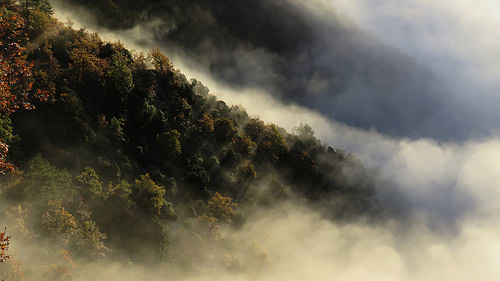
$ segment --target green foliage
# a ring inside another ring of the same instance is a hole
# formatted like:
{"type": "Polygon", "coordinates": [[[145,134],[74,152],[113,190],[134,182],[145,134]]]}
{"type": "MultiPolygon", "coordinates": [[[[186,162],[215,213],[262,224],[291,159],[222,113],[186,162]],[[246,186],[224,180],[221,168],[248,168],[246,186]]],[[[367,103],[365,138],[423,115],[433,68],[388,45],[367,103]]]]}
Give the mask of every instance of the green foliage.
{"type": "Polygon", "coordinates": [[[263,136],[261,141],[258,147],[258,154],[261,159],[269,159],[273,161],[279,161],[280,158],[288,153],[289,149],[288,144],[280,133],[275,125],[271,125],[266,127],[265,131],[263,132],[263,136]]]}
{"type": "Polygon", "coordinates": [[[111,58],[111,68],[106,75],[109,77],[111,83],[118,92],[122,94],[127,94],[131,92],[134,86],[132,72],[128,66],[128,62],[126,57],[122,53],[118,52],[113,54],[111,58]]]}
{"type": "Polygon", "coordinates": [[[227,142],[232,140],[232,138],[236,136],[237,132],[237,131],[234,125],[234,122],[230,119],[223,117],[224,118],[219,118],[214,121],[214,128],[216,139],[222,142],[227,142]]]}
{"type": "Polygon", "coordinates": [[[61,109],[61,113],[65,113],[69,116],[75,117],[77,118],[81,118],[83,114],[83,108],[81,100],[75,95],[74,94],[62,93],[59,97],[59,99],[57,100],[60,105],[61,109]]]}
{"type": "Polygon", "coordinates": [[[50,165],[48,161],[44,159],[39,155],[38,155],[29,161],[27,170],[24,176],[24,182],[26,190],[26,195],[29,200],[56,200],[59,198],[63,197],[63,193],[71,188],[72,177],[68,172],[62,171],[51,165],[50,165]]]}
{"type": "Polygon", "coordinates": [[[216,219],[222,222],[226,222],[227,223],[231,222],[231,218],[235,213],[234,209],[239,205],[233,202],[232,198],[224,196],[217,192],[208,200],[206,207],[207,209],[207,215],[216,219]]]}
{"type": "Polygon", "coordinates": [[[59,201],[49,201],[48,203],[47,210],[43,213],[42,217],[41,222],[45,230],[50,236],[53,239],[61,239],[66,245],[72,237],[72,236],[76,234],[78,230],[77,222],[73,215],[67,211],[63,206],[62,208],[62,203],[59,199],[59,201]]]}
{"type": "Polygon", "coordinates": [[[47,14],[48,15],[52,15],[53,13],[53,9],[49,1],[49,0],[19,0],[21,7],[23,7],[27,9],[34,9],[39,10],[47,14]]]}
{"type": "Polygon", "coordinates": [[[171,130],[167,132],[162,132],[162,133],[158,135],[157,140],[164,151],[167,157],[174,157],[180,155],[181,153],[180,133],[176,130],[171,130]]]}
{"type": "Polygon", "coordinates": [[[94,221],[86,220],[81,225],[78,230],[78,236],[75,242],[75,247],[77,247],[81,255],[93,257],[104,257],[109,250],[104,244],[104,240],[107,239],[106,235],[100,232],[99,228],[94,221]]]}
{"type": "Polygon", "coordinates": [[[244,136],[246,137],[241,137],[233,138],[233,145],[235,149],[235,151],[243,155],[246,155],[251,156],[255,154],[255,152],[257,145],[249,136],[244,136]]]}
{"type": "Polygon", "coordinates": [[[102,84],[103,79],[98,78],[104,78],[104,73],[106,73],[108,62],[103,59],[98,57],[99,51],[100,39],[95,36],[89,35],[78,38],[81,40],[74,42],[75,46],[70,53],[70,58],[72,62],[69,68],[76,79],[76,82],[83,83],[91,83],[97,80],[102,84]]]}
{"type": "Polygon", "coordinates": [[[14,140],[15,136],[13,133],[13,129],[12,122],[9,116],[5,114],[0,114],[0,141],[9,144],[14,140]]]}
{"type": "MultiPolygon", "coordinates": [[[[29,19],[30,18],[29,24],[32,28],[28,31],[31,36],[40,36],[47,32],[56,25],[56,21],[50,16],[53,12],[52,13],[52,8],[45,5],[39,6],[41,7],[30,11],[29,19]]],[[[48,0],[43,0],[39,2],[48,2],[48,0]]]]}
{"type": "Polygon", "coordinates": [[[140,179],[136,179],[132,187],[132,197],[136,203],[138,207],[147,213],[151,215],[156,215],[158,216],[162,214],[162,209],[165,204],[168,204],[164,198],[166,192],[164,187],[156,184],[150,177],[148,173],[144,175],[141,175],[140,179]]]}
{"type": "Polygon", "coordinates": [[[90,198],[95,199],[100,198],[104,196],[103,187],[103,183],[99,180],[99,176],[96,174],[95,170],[91,167],[87,166],[81,174],[77,178],[78,182],[80,186],[80,190],[83,196],[88,199],[90,198]]]}
{"type": "Polygon", "coordinates": [[[198,120],[197,124],[199,132],[206,136],[207,135],[209,135],[213,133],[215,128],[214,125],[214,121],[211,115],[207,113],[204,113],[202,117],[198,120]]]}
{"type": "Polygon", "coordinates": [[[264,122],[257,118],[253,118],[249,120],[249,122],[245,125],[244,130],[245,134],[251,138],[254,142],[258,142],[262,136],[265,130],[265,127],[264,122]]]}
{"type": "Polygon", "coordinates": [[[130,199],[130,196],[132,192],[131,185],[127,182],[123,180],[116,185],[112,185],[112,183],[109,184],[109,187],[106,196],[111,202],[122,204],[125,208],[129,208],[133,203],[130,199]]]}

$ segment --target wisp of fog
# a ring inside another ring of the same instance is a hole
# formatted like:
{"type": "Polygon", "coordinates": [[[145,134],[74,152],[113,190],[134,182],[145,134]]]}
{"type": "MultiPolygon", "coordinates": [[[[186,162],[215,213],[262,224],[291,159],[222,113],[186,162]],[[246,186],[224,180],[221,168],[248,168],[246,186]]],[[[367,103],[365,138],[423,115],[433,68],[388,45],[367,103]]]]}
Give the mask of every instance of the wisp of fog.
{"type": "MultiPolygon", "coordinates": [[[[311,75],[296,87],[309,90],[306,96],[288,94],[281,82],[294,76],[281,72],[265,74],[249,82],[237,83],[204,65],[195,64],[186,56],[190,53],[159,41],[154,31],[154,22],[123,31],[115,31],[100,27],[96,22],[83,22],[81,15],[89,12],[56,5],[56,14],[62,21],[67,17],[98,32],[107,40],[118,40],[135,49],[144,50],[160,45],[184,74],[202,81],[218,97],[230,104],[241,105],[250,113],[290,130],[302,123],[310,124],[318,137],[329,145],[343,149],[358,157],[375,179],[378,200],[387,213],[376,221],[362,218],[347,222],[336,222],[325,218],[312,207],[298,200],[283,203],[271,210],[255,211],[241,229],[222,233],[229,246],[211,250],[227,252],[228,261],[207,261],[195,272],[173,272],[159,266],[147,268],[131,267],[118,263],[101,265],[89,263],[78,280],[84,280],[94,273],[95,280],[319,280],[498,280],[500,273],[500,208],[497,202],[500,194],[500,136],[495,135],[495,111],[487,110],[499,105],[497,97],[490,91],[498,85],[497,42],[492,30],[498,30],[498,6],[495,1],[484,0],[472,3],[449,1],[432,2],[419,0],[397,1],[388,0],[324,1],[311,1],[306,4],[291,0],[286,3],[288,9],[306,8],[301,16],[322,40],[322,48],[317,47],[306,59],[317,58],[311,75]],[[381,88],[371,89],[376,80],[364,80],[354,76],[338,94],[330,96],[326,94],[334,85],[331,75],[337,69],[327,64],[341,63],[330,57],[328,50],[335,47],[337,40],[325,41],[329,28],[330,13],[342,13],[347,26],[353,25],[353,21],[362,28],[374,33],[380,39],[354,41],[363,46],[356,50],[366,56],[372,52],[383,57],[377,66],[390,65],[385,73],[383,67],[377,75],[390,75],[410,65],[412,73],[399,77],[400,81],[383,81],[381,88]],[[410,63],[413,59],[401,54],[394,58],[379,41],[415,56],[420,62],[410,63]],[[238,257],[245,270],[232,272],[221,265],[230,261],[232,256],[238,257]],[[271,85],[257,84],[269,77],[271,85]],[[467,39],[470,34],[477,34],[477,40],[467,39]],[[472,138],[475,129],[481,132],[477,138],[472,138]],[[386,93],[383,87],[396,88],[386,93]],[[283,96],[274,94],[285,89],[283,96]],[[427,92],[414,94],[422,89],[427,92]]],[[[265,50],[238,50],[241,59],[260,69],[275,71],[276,66],[263,64],[263,59],[273,55],[265,50]]],[[[13,241],[11,249],[22,256],[36,252],[13,241]]]]}

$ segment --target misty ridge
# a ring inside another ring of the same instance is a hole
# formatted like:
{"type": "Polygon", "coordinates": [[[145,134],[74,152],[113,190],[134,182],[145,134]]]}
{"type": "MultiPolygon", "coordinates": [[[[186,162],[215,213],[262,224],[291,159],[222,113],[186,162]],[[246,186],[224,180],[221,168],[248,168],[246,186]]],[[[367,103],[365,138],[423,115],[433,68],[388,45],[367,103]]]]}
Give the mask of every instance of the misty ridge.
{"type": "Polygon", "coordinates": [[[218,274],[239,275],[255,274],[257,269],[273,263],[261,246],[255,230],[244,231],[269,213],[285,214],[283,210],[312,208],[320,214],[318,220],[347,222],[361,218],[374,221],[382,212],[374,197],[374,189],[370,175],[353,155],[325,145],[315,137],[311,126],[302,124],[290,132],[249,115],[238,106],[228,106],[211,94],[201,82],[187,78],[157,49],[145,54],[131,51],[121,44],[103,41],[98,34],[64,25],[51,16],[53,11],[49,1],[8,1],[1,8],[2,27],[0,35],[6,47],[2,51],[2,79],[2,112],[0,126],[2,145],[1,155],[0,224],[7,226],[7,238],[0,266],[0,278],[8,280],[114,280],[186,279],[206,273],[211,279],[218,274]]]}
{"type": "Polygon", "coordinates": [[[344,123],[369,128],[376,122],[391,122],[385,134],[418,137],[446,133],[452,139],[468,136],[471,123],[463,123],[464,133],[442,121],[436,125],[430,116],[447,112],[429,109],[437,97],[397,95],[398,99],[384,99],[397,92],[382,91],[372,98],[363,88],[370,83],[399,88],[413,84],[404,79],[419,76],[412,88],[439,79],[404,55],[395,54],[343,20],[333,23],[300,11],[300,3],[280,1],[195,1],[188,5],[182,1],[146,1],[147,5],[123,1],[90,1],[82,3],[119,36],[145,23],[152,28],[165,53],[155,49],[140,54],[118,42],[106,42],[97,34],[63,24],[50,16],[54,11],[48,0],[2,2],[0,35],[3,43],[1,71],[10,73],[3,80],[0,126],[0,167],[5,174],[0,177],[0,227],[6,226],[10,244],[5,254],[10,257],[0,262],[0,280],[330,280],[497,280],[500,273],[497,258],[500,254],[498,214],[500,141],[497,137],[448,143],[429,139],[392,138],[374,131],[350,127],[294,103],[317,108],[325,105],[332,88],[341,97],[347,88],[353,105],[381,103],[404,117],[396,118],[380,113],[380,119],[353,111],[348,101],[330,104],[354,118],[344,123]],[[222,83],[232,85],[222,102],[202,82],[186,78],[167,57],[176,53],[193,58],[191,64],[215,74],[222,83]],[[358,72],[372,65],[353,57],[379,59],[378,52],[384,53],[382,66],[393,60],[385,74],[406,82],[393,84],[386,76],[367,78],[358,72]],[[233,104],[238,95],[247,96],[249,109],[263,109],[262,119],[233,104]],[[429,113],[411,120],[412,110],[399,110],[399,105],[412,105],[422,103],[429,113]],[[296,58],[312,47],[326,52],[308,64],[312,52],[300,59],[296,58]],[[260,88],[279,98],[253,95],[246,87],[260,88]],[[332,30],[339,38],[339,44],[320,42],[332,30]],[[329,63],[335,59],[345,63],[337,74],[329,63]],[[326,53],[347,43],[343,56],[326,53]],[[268,27],[284,38],[262,37],[268,27]],[[259,28],[251,19],[264,17],[259,28]],[[366,126],[355,118],[370,120],[366,126]],[[303,63],[303,69],[288,62],[303,63]],[[423,126],[405,127],[412,122],[423,126]],[[309,105],[315,96],[322,99],[309,105]]]}
{"type": "Polygon", "coordinates": [[[380,40],[359,28],[346,17],[337,12],[314,13],[307,6],[316,4],[287,0],[260,1],[148,1],[144,2],[126,1],[54,1],[63,8],[78,5],[89,12],[84,16],[87,23],[93,22],[87,17],[94,17],[94,25],[119,32],[139,27],[152,33],[151,40],[169,52],[172,56],[181,57],[185,64],[211,74],[216,80],[237,88],[257,88],[267,92],[287,103],[296,103],[318,111],[339,122],[364,129],[373,128],[382,133],[397,137],[408,137],[413,138],[428,137],[446,141],[462,141],[470,137],[490,135],[494,122],[480,122],[476,117],[486,115],[471,104],[457,98],[451,83],[395,48],[384,46],[380,40]]]}

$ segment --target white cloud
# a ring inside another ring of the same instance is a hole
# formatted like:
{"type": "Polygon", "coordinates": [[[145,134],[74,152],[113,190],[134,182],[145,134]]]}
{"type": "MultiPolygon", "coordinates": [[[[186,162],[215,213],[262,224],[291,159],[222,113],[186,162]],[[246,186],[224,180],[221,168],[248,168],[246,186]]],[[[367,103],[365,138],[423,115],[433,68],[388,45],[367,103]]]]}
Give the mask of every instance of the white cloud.
{"type": "Polygon", "coordinates": [[[480,86],[490,95],[495,93],[488,91],[499,84],[500,68],[500,2],[493,0],[480,0],[476,1],[454,0],[433,1],[425,0],[358,0],[354,1],[346,0],[330,0],[331,4],[339,11],[347,15],[363,28],[375,34],[382,39],[385,43],[399,48],[405,52],[413,55],[439,73],[447,76],[451,83],[457,83],[462,87],[466,81],[469,91],[476,89],[471,95],[476,95],[480,86]]]}

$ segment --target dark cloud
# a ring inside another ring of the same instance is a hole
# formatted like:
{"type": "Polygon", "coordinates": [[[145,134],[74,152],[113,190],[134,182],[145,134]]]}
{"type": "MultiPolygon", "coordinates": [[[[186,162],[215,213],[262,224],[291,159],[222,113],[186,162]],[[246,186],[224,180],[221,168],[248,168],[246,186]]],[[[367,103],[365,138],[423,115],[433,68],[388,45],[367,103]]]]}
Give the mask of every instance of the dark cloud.
{"type": "Polygon", "coordinates": [[[156,22],[154,26],[149,25],[158,44],[170,53],[181,57],[189,65],[210,73],[218,80],[235,87],[248,88],[259,88],[281,98],[286,102],[295,102],[316,110],[338,121],[361,128],[374,128],[383,133],[395,136],[420,137],[430,137],[445,140],[461,140],[471,136],[486,134],[487,128],[475,119],[472,110],[457,101],[445,81],[410,57],[393,48],[386,47],[378,40],[355,26],[333,11],[320,18],[303,7],[287,0],[217,1],[202,1],[149,0],[144,3],[122,0],[116,0],[114,6],[105,1],[82,1],[87,8],[95,8],[99,23],[109,28],[126,29],[138,25],[156,22]]]}

